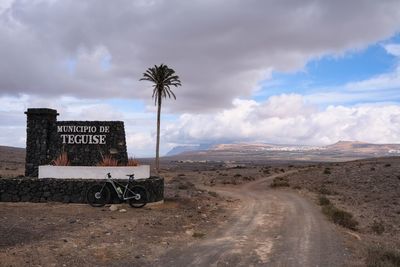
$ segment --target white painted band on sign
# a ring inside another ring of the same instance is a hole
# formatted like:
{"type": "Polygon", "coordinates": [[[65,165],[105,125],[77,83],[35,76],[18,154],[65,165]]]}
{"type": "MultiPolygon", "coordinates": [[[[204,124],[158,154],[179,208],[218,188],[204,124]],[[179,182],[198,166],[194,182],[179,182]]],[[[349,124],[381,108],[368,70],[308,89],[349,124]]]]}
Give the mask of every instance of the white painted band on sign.
{"type": "Polygon", "coordinates": [[[39,178],[74,179],[105,179],[107,172],[111,174],[112,178],[117,179],[128,179],[129,177],[125,175],[134,174],[135,179],[145,179],[150,177],[150,165],[144,165],[133,167],[128,166],[120,167],[108,167],[86,166],[57,166],[45,165],[43,166],[39,166],[39,178]]]}

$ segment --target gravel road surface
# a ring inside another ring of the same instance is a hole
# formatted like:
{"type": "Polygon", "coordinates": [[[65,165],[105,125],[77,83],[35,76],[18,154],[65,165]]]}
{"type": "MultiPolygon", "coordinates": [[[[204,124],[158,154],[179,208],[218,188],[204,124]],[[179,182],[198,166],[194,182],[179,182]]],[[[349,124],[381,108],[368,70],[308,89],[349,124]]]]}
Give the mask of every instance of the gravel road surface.
{"type": "Polygon", "coordinates": [[[288,173],[273,176],[235,187],[213,187],[212,190],[224,195],[240,199],[241,203],[222,226],[216,225],[215,230],[202,239],[193,242],[184,247],[173,248],[161,257],[158,262],[161,266],[344,266],[348,253],[344,247],[336,226],[327,221],[316,205],[293,191],[270,189],[268,185],[272,179],[288,173]]]}

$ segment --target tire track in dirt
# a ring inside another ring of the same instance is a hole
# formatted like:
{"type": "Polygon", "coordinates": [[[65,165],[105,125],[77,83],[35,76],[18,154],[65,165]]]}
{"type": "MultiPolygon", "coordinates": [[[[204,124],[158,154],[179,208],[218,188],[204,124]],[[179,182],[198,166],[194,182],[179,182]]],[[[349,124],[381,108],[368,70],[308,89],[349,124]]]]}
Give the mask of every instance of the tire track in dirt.
{"type": "Polygon", "coordinates": [[[211,189],[222,195],[240,199],[241,203],[228,219],[228,221],[220,225],[203,240],[195,241],[184,247],[170,249],[158,260],[159,266],[344,266],[347,254],[335,227],[325,219],[315,205],[294,192],[269,189],[268,184],[274,178],[290,174],[289,172],[284,174],[278,174],[237,187],[215,187],[211,189]]]}

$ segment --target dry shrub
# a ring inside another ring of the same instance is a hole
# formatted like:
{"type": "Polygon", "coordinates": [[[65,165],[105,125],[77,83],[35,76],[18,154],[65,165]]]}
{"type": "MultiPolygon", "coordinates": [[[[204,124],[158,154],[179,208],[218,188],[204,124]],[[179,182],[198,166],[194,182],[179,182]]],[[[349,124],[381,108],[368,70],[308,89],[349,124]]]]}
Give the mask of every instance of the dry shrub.
{"type": "Polygon", "coordinates": [[[273,188],[280,187],[289,187],[290,185],[289,186],[289,181],[287,177],[277,177],[273,179],[273,181],[270,186],[273,188]]]}
{"type": "Polygon", "coordinates": [[[212,191],[208,191],[208,194],[213,197],[218,197],[218,194],[216,192],[212,191]]]}
{"type": "Polygon", "coordinates": [[[357,228],[358,222],[354,219],[352,214],[346,211],[340,209],[336,207],[332,204],[327,204],[329,205],[324,205],[322,208],[322,212],[332,221],[336,224],[340,225],[346,228],[353,230],[357,230],[357,228]]]}
{"type": "Polygon", "coordinates": [[[192,236],[195,238],[203,238],[205,235],[205,233],[199,232],[194,232],[192,236]]]}
{"type": "Polygon", "coordinates": [[[331,169],[329,168],[325,168],[323,173],[325,174],[329,174],[327,175],[331,174],[331,169]]]}
{"type": "Polygon", "coordinates": [[[325,196],[324,195],[320,195],[319,198],[319,205],[323,206],[331,204],[330,200],[325,196]]]}
{"type": "Polygon", "coordinates": [[[66,152],[62,152],[57,158],[52,161],[52,164],[55,166],[68,166],[70,165],[70,161],[68,160],[68,156],[66,152]]]}
{"type": "Polygon", "coordinates": [[[379,235],[384,234],[382,233],[386,230],[385,229],[384,225],[382,221],[376,221],[375,219],[371,226],[372,231],[379,235]]]}
{"type": "Polygon", "coordinates": [[[366,266],[371,267],[391,267],[400,266],[400,251],[398,250],[393,249],[381,246],[377,245],[379,246],[370,247],[368,250],[367,258],[366,259],[366,266]]]}
{"type": "Polygon", "coordinates": [[[102,160],[96,165],[101,166],[118,166],[118,162],[115,158],[114,160],[111,155],[107,155],[103,156],[102,154],[102,160]]]}
{"type": "Polygon", "coordinates": [[[134,158],[129,158],[127,163],[126,166],[138,166],[140,165],[138,160],[137,160],[134,158]]]}
{"type": "Polygon", "coordinates": [[[336,193],[336,192],[329,189],[324,185],[322,185],[318,190],[319,193],[323,195],[335,195],[336,193]]]}

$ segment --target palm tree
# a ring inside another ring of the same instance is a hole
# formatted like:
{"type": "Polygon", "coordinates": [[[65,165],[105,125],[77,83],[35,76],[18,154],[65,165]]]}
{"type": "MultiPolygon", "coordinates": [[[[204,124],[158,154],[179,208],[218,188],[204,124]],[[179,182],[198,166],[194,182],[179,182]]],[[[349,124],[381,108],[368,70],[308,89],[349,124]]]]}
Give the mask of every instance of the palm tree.
{"type": "Polygon", "coordinates": [[[174,70],[163,64],[161,64],[158,66],[156,65],[147,69],[143,76],[140,80],[144,80],[149,81],[153,83],[153,93],[152,97],[155,101],[155,105],[157,105],[157,131],[156,154],[156,167],[157,173],[159,170],[159,155],[160,133],[160,119],[162,99],[167,97],[167,95],[170,99],[172,95],[175,100],[176,98],[175,94],[171,91],[171,86],[177,87],[182,85],[178,75],[176,75],[174,70]]]}

